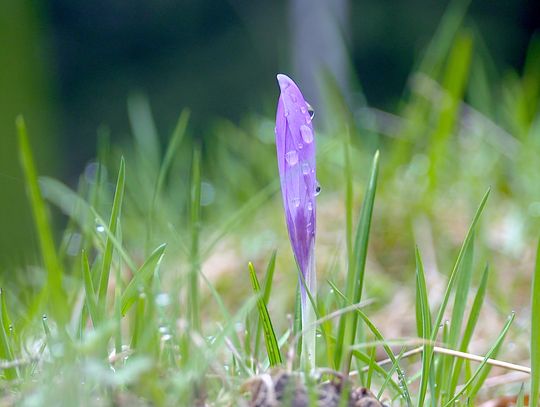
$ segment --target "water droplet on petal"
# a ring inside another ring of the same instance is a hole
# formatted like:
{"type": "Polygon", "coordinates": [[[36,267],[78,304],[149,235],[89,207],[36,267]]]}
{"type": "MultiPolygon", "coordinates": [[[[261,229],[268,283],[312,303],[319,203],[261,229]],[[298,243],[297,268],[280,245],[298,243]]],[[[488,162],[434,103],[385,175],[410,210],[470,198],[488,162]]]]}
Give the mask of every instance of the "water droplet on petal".
{"type": "Polygon", "coordinates": [[[289,116],[289,111],[286,109],[285,108],[284,115],[285,117],[289,116]]]}
{"type": "Polygon", "coordinates": [[[298,149],[302,149],[303,148],[303,144],[302,143],[298,143],[297,146],[298,149]]]}
{"type": "Polygon", "coordinates": [[[319,183],[317,182],[316,181],[315,192],[315,196],[318,196],[319,195],[321,191],[321,187],[319,183]]]}
{"type": "Polygon", "coordinates": [[[308,114],[309,112],[310,123],[313,118],[314,116],[314,110],[312,106],[307,102],[306,101],[307,109],[308,114]]]}
{"type": "Polygon", "coordinates": [[[285,154],[285,158],[287,162],[290,166],[293,166],[297,164],[298,162],[298,155],[296,151],[295,150],[291,150],[285,154]]]}
{"type": "Polygon", "coordinates": [[[299,207],[300,203],[300,198],[294,198],[293,197],[292,202],[295,207],[299,207]]]}
{"type": "Polygon", "coordinates": [[[308,202],[307,205],[307,207],[308,211],[312,211],[313,210],[313,206],[312,202],[308,202]]]}
{"type": "Polygon", "coordinates": [[[296,103],[297,101],[297,97],[294,93],[290,93],[290,96],[293,103],[296,103]]]}
{"type": "Polygon", "coordinates": [[[307,125],[303,125],[300,127],[300,131],[303,141],[308,144],[312,142],[313,140],[313,133],[311,129],[307,125]]]}
{"type": "Polygon", "coordinates": [[[308,162],[303,162],[302,165],[302,173],[305,175],[309,174],[311,170],[311,169],[308,162]]]}
{"type": "Polygon", "coordinates": [[[304,106],[302,106],[301,105],[300,110],[302,114],[306,114],[307,110],[308,109],[304,106]]]}

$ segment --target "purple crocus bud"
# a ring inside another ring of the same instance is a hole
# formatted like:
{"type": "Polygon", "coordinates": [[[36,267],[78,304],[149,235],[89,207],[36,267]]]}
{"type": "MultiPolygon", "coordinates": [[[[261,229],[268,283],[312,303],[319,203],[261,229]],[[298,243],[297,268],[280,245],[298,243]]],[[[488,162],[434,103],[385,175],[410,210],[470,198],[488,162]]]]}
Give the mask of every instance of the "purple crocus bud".
{"type": "MultiPolygon", "coordinates": [[[[316,283],[314,253],[316,222],[316,196],[319,192],[320,188],[316,178],[315,163],[315,142],[312,121],[312,111],[298,87],[290,78],[280,73],[277,77],[281,92],[277,107],[275,132],[276,136],[277,157],[286,222],[289,236],[296,261],[310,292],[315,295],[316,283]]],[[[306,288],[301,280],[301,293],[303,329],[306,329],[310,305],[306,293],[306,288]]],[[[308,355],[309,360],[314,355],[308,355]]]]}

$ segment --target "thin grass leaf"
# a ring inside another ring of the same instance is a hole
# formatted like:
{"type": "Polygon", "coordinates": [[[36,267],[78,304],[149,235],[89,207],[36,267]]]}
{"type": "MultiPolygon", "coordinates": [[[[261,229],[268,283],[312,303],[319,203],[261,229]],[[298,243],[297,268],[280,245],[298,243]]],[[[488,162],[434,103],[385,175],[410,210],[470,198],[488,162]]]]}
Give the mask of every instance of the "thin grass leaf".
{"type": "MultiPolygon", "coordinates": [[[[263,284],[263,300],[265,305],[267,306],[270,297],[272,285],[273,277],[275,269],[277,251],[275,249],[271,256],[266,270],[265,277],[263,284]]],[[[259,351],[261,330],[262,328],[260,321],[260,319],[257,320],[255,341],[253,354],[257,357],[259,351]]]]}
{"type": "MultiPolygon", "coordinates": [[[[381,333],[365,313],[361,309],[356,308],[355,310],[358,315],[363,321],[376,338],[382,345],[385,351],[392,362],[392,363],[396,363],[396,358],[392,350],[385,339],[381,333]]],[[[396,367],[399,380],[401,384],[400,389],[400,394],[406,401],[408,406],[412,406],[412,402],[405,377],[403,372],[398,363],[396,367]]],[[[333,286],[336,293],[345,301],[345,305],[348,306],[352,305],[347,299],[344,294],[337,289],[337,287],[333,286]]],[[[349,348],[348,351],[352,356],[352,349],[349,348]]]]}
{"type": "Polygon", "coordinates": [[[447,286],[432,329],[431,341],[435,341],[437,337],[439,328],[441,323],[457,276],[457,272],[463,260],[467,246],[471,240],[477,225],[478,221],[487,201],[490,193],[490,189],[488,189],[483,198],[474,216],[463,243],[458,254],[457,258],[449,277],[447,286]]]}
{"type": "MultiPolygon", "coordinates": [[[[472,278],[472,268],[474,253],[474,231],[471,238],[465,249],[465,252],[463,260],[456,274],[456,286],[454,300],[449,328],[449,336],[446,345],[448,348],[455,349],[457,348],[463,320],[472,278]]],[[[438,384],[443,394],[452,394],[449,390],[451,383],[453,359],[448,356],[441,357],[442,367],[442,382],[438,384]]]]}
{"type": "Polygon", "coordinates": [[[124,316],[126,313],[139,296],[141,291],[144,291],[149,284],[152,278],[159,268],[167,245],[166,244],[162,244],[155,249],[140,268],[136,272],[122,294],[121,299],[121,312],[124,316]]]}
{"type": "Polygon", "coordinates": [[[25,122],[23,116],[17,116],[16,123],[18,134],[19,156],[20,163],[24,174],[27,192],[30,203],[44,267],[47,272],[47,285],[44,290],[51,302],[53,312],[61,321],[65,321],[67,317],[66,297],[62,285],[63,267],[59,260],[55,245],[47,208],[44,201],[38,182],[37,173],[29,141],[25,122]]]}
{"type": "MultiPolygon", "coordinates": [[[[374,156],[372,164],[371,171],[363,203],[355,238],[353,263],[348,265],[347,278],[347,289],[346,301],[352,303],[359,303],[362,295],[363,283],[371,223],[378,175],[379,164],[379,152],[377,151],[374,156]]],[[[340,319],[336,344],[336,366],[341,365],[345,371],[350,371],[351,354],[343,355],[344,351],[349,349],[354,342],[357,332],[357,327],[358,321],[357,314],[353,313],[340,319]]]]}
{"type": "Polygon", "coordinates": [[[423,263],[418,247],[415,248],[416,267],[416,303],[417,323],[419,336],[427,341],[423,346],[422,361],[422,365],[419,390],[417,400],[417,406],[420,407],[424,405],[426,395],[429,382],[433,352],[433,343],[429,340],[431,333],[431,315],[425,278],[423,263]]]}
{"type": "MultiPolygon", "coordinates": [[[[515,317],[513,312],[509,317],[497,339],[484,358],[476,370],[466,383],[463,386],[460,391],[455,394],[444,406],[447,407],[451,405],[463,394],[468,390],[471,385],[479,375],[483,372],[485,367],[488,368],[487,363],[488,359],[492,358],[498,349],[505,337],[515,317]]],[[[476,393],[479,389],[483,382],[483,380],[479,380],[475,384],[476,389],[468,393],[472,399],[476,393]]]]}
{"type": "Polygon", "coordinates": [[[536,261],[532,283],[531,306],[531,336],[530,340],[531,362],[531,385],[530,404],[531,406],[538,405],[540,401],[540,318],[540,240],[539,242],[536,255],[536,261]]]}
{"type": "Polygon", "coordinates": [[[200,146],[197,144],[194,149],[193,154],[191,186],[190,215],[191,241],[191,250],[190,255],[191,269],[189,273],[189,290],[188,294],[189,302],[190,327],[196,331],[200,331],[201,322],[199,312],[199,282],[200,262],[199,241],[201,222],[200,218],[201,202],[201,153],[200,146]]]}
{"type": "Polygon", "coordinates": [[[402,347],[402,348],[391,368],[387,373],[386,376],[384,383],[383,383],[378,392],[377,397],[379,399],[382,397],[384,390],[387,386],[391,378],[391,377],[398,367],[400,361],[403,356],[406,347],[402,347]]]}
{"type": "Polygon", "coordinates": [[[131,342],[130,347],[131,349],[135,350],[138,348],[141,332],[145,324],[146,294],[144,293],[140,293],[137,299],[135,315],[134,316],[134,322],[131,342]]]}
{"type": "Polygon", "coordinates": [[[154,215],[157,200],[161,193],[167,175],[179,147],[185,135],[190,113],[189,109],[184,109],[181,114],[178,120],[166,150],[164,158],[160,166],[157,181],[155,185],[150,208],[147,227],[148,233],[147,239],[148,243],[151,243],[152,233],[154,221],[154,215]]]}
{"type": "Polygon", "coordinates": [[[93,284],[93,282],[88,259],[86,252],[83,249],[81,259],[81,265],[83,273],[83,278],[85,293],[85,304],[93,324],[96,326],[100,320],[99,309],[97,303],[97,299],[93,284]]]}
{"type": "Polygon", "coordinates": [[[270,316],[264,300],[261,295],[261,291],[260,287],[253,264],[249,263],[248,267],[254,292],[258,296],[257,305],[259,312],[259,318],[263,328],[264,335],[267,352],[270,364],[273,367],[278,366],[282,364],[282,358],[270,316]]]}
{"type": "MultiPolygon", "coordinates": [[[[459,348],[460,352],[467,352],[468,347],[479,318],[487,289],[488,278],[489,274],[489,268],[486,264],[480,284],[477,291],[461,341],[459,348]]],[[[456,358],[452,371],[452,378],[449,390],[449,394],[453,394],[457,386],[463,363],[463,358],[456,358]]]]}
{"type": "Polygon", "coordinates": [[[522,384],[516,400],[516,404],[515,407],[524,407],[525,405],[525,391],[524,384],[522,384]]]}
{"type": "Polygon", "coordinates": [[[373,346],[369,348],[369,352],[370,360],[368,365],[368,369],[366,377],[366,388],[371,389],[372,378],[376,363],[376,346],[373,346]]]}
{"type": "MultiPolygon", "coordinates": [[[[1,306],[0,315],[0,359],[7,361],[13,361],[14,359],[8,335],[10,323],[6,307],[5,296],[3,289],[0,289],[0,308],[1,306]]],[[[6,379],[10,380],[14,379],[18,377],[17,369],[13,367],[12,368],[4,369],[3,371],[6,379]]]]}
{"type": "MultiPolygon", "coordinates": [[[[117,230],[117,226],[120,215],[124,193],[125,179],[125,162],[122,156],[120,163],[116,187],[113,202],[109,225],[108,228],[112,236],[116,236],[117,230]]],[[[98,290],[98,302],[102,307],[105,304],[108,285],[111,268],[114,245],[109,235],[106,242],[105,251],[103,255],[102,266],[98,290]]]]}

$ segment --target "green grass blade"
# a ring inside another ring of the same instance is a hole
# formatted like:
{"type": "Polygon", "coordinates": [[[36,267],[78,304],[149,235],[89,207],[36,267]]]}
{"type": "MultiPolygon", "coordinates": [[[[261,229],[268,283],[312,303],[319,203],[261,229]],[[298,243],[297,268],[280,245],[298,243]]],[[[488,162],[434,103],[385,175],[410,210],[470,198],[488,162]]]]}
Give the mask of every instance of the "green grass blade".
{"type": "Polygon", "coordinates": [[[459,108],[465,89],[467,83],[473,45],[472,35],[467,32],[459,34],[456,39],[450,55],[443,82],[443,87],[445,98],[445,103],[441,104],[440,113],[437,122],[437,126],[431,137],[431,150],[429,155],[431,164],[430,173],[429,172],[431,185],[433,188],[438,181],[438,177],[448,156],[447,149],[447,142],[453,130],[459,114],[459,108]]]}
{"type": "Polygon", "coordinates": [[[345,186],[345,204],[346,226],[346,233],[347,255],[349,263],[353,263],[353,201],[354,193],[353,188],[352,169],[350,153],[350,136],[348,136],[344,143],[344,160],[345,164],[344,168],[345,186]]]}
{"type": "MultiPolygon", "coordinates": [[[[365,313],[361,309],[356,308],[355,310],[358,315],[363,321],[376,338],[382,345],[385,351],[392,362],[392,363],[396,364],[397,360],[392,350],[385,340],[382,334],[373,323],[365,313]]],[[[398,362],[396,368],[399,380],[401,384],[400,389],[400,394],[406,401],[408,406],[412,406],[410,395],[404,373],[403,372],[398,362]]],[[[352,305],[347,299],[344,294],[339,291],[336,287],[334,287],[335,293],[341,297],[344,301],[346,306],[352,305]]],[[[349,348],[348,351],[352,355],[353,349],[349,348]]]]}
{"type": "Polygon", "coordinates": [[[191,250],[190,255],[191,269],[189,273],[189,303],[190,327],[197,331],[200,331],[201,322],[199,312],[199,286],[200,258],[199,242],[201,223],[200,217],[201,203],[201,153],[200,146],[196,145],[193,152],[191,187],[190,215],[191,219],[191,250]]]}
{"type": "Polygon", "coordinates": [[[257,305],[259,312],[259,319],[263,327],[266,347],[269,360],[270,366],[274,367],[282,364],[282,358],[270,316],[262,295],[260,287],[253,264],[249,262],[249,271],[252,284],[255,293],[258,297],[257,301],[257,305]]]}
{"type": "MultiPolygon", "coordinates": [[[[447,407],[454,404],[455,401],[463,394],[464,394],[479,375],[484,371],[484,367],[490,367],[486,366],[488,359],[492,358],[499,348],[502,343],[515,317],[513,312],[509,317],[497,339],[484,358],[476,370],[466,383],[463,386],[460,391],[453,396],[444,406],[447,407]]],[[[469,393],[472,399],[474,396],[479,389],[483,382],[483,380],[480,380],[475,383],[475,389],[469,393]]]]}
{"type": "Polygon", "coordinates": [[[484,208],[490,193],[490,189],[489,188],[483,197],[481,202],[474,216],[463,243],[458,254],[457,258],[449,277],[447,286],[432,329],[431,341],[435,341],[437,337],[439,328],[442,322],[443,317],[457,276],[457,272],[460,267],[464,257],[466,249],[473,236],[477,223],[484,208]]]}
{"type": "MultiPolygon", "coordinates": [[[[388,375],[387,371],[382,367],[376,363],[372,363],[372,357],[369,355],[355,348],[352,352],[354,358],[355,358],[367,365],[369,365],[369,368],[373,370],[373,372],[377,373],[381,378],[385,379],[388,375]]],[[[401,394],[402,390],[396,381],[390,377],[389,383],[396,393],[401,394]]]]}
{"type": "Polygon", "coordinates": [[[160,167],[156,184],[154,190],[148,220],[148,243],[151,243],[152,234],[154,219],[154,213],[156,205],[156,202],[162,190],[167,175],[179,147],[185,135],[190,114],[190,110],[186,109],[182,111],[170,140],[163,160],[160,167]]]}
{"type": "Polygon", "coordinates": [[[398,367],[400,361],[403,356],[405,349],[403,346],[395,361],[392,365],[391,369],[387,372],[385,380],[381,387],[380,388],[376,398],[380,399],[381,398],[385,388],[386,388],[390,381],[391,377],[398,367]]]}
{"type": "MultiPolygon", "coordinates": [[[[14,359],[8,335],[10,322],[6,308],[5,295],[3,289],[0,289],[0,308],[1,306],[0,315],[0,359],[7,361],[11,361],[14,359]]],[[[11,380],[17,378],[18,374],[16,368],[9,368],[4,370],[4,375],[6,379],[11,380]]]]}
{"type": "MultiPolygon", "coordinates": [[[[355,238],[353,263],[349,265],[347,275],[347,296],[346,300],[351,303],[356,303],[360,302],[362,294],[364,275],[372,216],[379,169],[379,152],[377,151],[374,156],[372,164],[370,176],[366,191],[355,238]]],[[[350,371],[351,356],[350,352],[344,357],[343,352],[347,349],[354,343],[356,335],[358,319],[357,314],[353,313],[340,319],[339,327],[336,345],[336,366],[341,365],[345,371],[350,371]]]]}
{"type": "Polygon", "coordinates": [[[427,341],[423,346],[422,361],[422,370],[417,400],[417,406],[420,407],[424,405],[426,395],[430,377],[431,366],[433,355],[433,344],[430,340],[431,330],[431,314],[429,304],[423,264],[418,247],[417,246],[415,251],[416,265],[416,289],[417,293],[416,297],[417,319],[417,325],[420,337],[427,341]]]}
{"type": "Polygon", "coordinates": [[[522,384],[519,392],[517,398],[515,407],[524,407],[525,405],[525,389],[523,384],[522,384]]]}
{"type": "MultiPolygon", "coordinates": [[[[465,252],[462,263],[458,269],[456,276],[456,286],[454,300],[450,322],[448,340],[445,345],[451,349],[457,349],[459,338],[461,334],[462,323],[464,318],[466,305],[472,279],[474,250],[474,231],[472,237],[465,248],[465,252]]],[[[448,390],[451,385],[452,369],[455,360],[450,356],[446,355],[441,357],[442,369],[442,381],[439,385],[442,394],[452,394],[448,390]]]]}
{"type": "Polygon", "coordinates": [[[538,405],[540,400],[540,316],[540,242],[539,242],[536,255],[536,261],[532,285],[531,316],[531,336],[530,340],[531,362],[531,384],[530,405],[538,405]]]}
{"type": "MultiPolygon", "coordinates": [[[[272,285],[273,277],[275,269],[277,251],[275,249],[272,254],[267,267],[263,284],[263,300],[265,305],[267,306],[270,297],[272,285]]],[[[257,321],[255,341],[253,355],[257,357],[259,350],[260,337],[262,326],[259,318],[257,321]]]]}
{"type": "Polygon", "coordinates": [[[62,284],[63,268],[59,260],[55,245],[51,226],[46,205],[42,196],[38,182],[37,173],[29,141],[25,122],[23,116],[18,116],[16,120],[16,124],[18,132],[19,156],[21,166],[24,174],[26,186],[38,238],[42,258],[44,266],[47,272],[47,285],[44,289],[48,294],[54,315],[64,321],[67,317],[66,299],[62,284]]]}
{"type": "Polygon", "coordinates": [[[128,98],[127,105],[129,118],[136,144],[137,149],[146,170],[150,170],[153,172],[150,175],[155,177],[159,163],[160,155],[160,143],[150,106],[147,98],[140,94],[133,94],[128,98]]]}
{"type": "Polygon", "coordinates": [[[126,313],[139,296],[141,291],[148,286],[157,270],[158,270],[163,257],[166,246],[166,244],[162,244],[155,249],[140,268],[135,273],[132,279],[127,286],[121,296],[121,312],[124,316],[126,313]]]}
{"type": "Polygon", "coordinates": [[[137,299],[135,315],[131,341],[130,348],[134,350],[137,350],[142,332],[145,325],[146,298],[146,293],[140,293],[137,299]]]}
{"type": "Polygon", "coordinates": [[[95,292],[91,273],[88,258],[86,253],[87,252],[83,250],[81,258],[81,262],[83,274],[83,278],[85,293],[85,303],[94,326],[98,324],[100,317],[98,309],[96,293],[95,292]]]}
{"type": "MultiPolygon", "coordinates": [[[[111,234],[115,237],[117,230],[117,226],[120,214],[123,199],[125,182],[125,162],[122,156],[120,163],[117,182],[109,224],[108,228],[111,234]]],[[[103,307],[106,301],[106,297],[112,261],[114,245],[109,235],[107,238],[105,250],[103,257],[102,266],[98,290],[98,301],[103,307]]]]}
{"type": "MultiPolygon", "coordinates": [[[[484,300],[487,289],[489,271],[489,267],[486,265],[483,273],[482,278],[472,305],[468,320],[463,333],[459,350],[466,353],[480,315],[480,313],[484,300]]],[[[463,363],[463,358],[456,358],[452,372],[452,378],[449,390],[449,394],[453,394],[457,386],[463,363]]]]}

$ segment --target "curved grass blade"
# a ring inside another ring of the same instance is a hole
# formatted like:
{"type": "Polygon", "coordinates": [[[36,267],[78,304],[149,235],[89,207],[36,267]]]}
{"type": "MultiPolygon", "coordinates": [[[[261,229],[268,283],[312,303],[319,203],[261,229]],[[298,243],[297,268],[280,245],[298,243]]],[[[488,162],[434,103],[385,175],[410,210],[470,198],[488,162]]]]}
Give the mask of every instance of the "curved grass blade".
{"type": "MultiPolygon", "coordinates": [[[[377,151],[374,156],[368,186],[367,184],[366,192],[355,237],[353,262],[349,264],[347,275],[347,283],[346,302],[351,303],[359,303],[361,299],[369,238],[369,234],[374,203],[379,167],[379,152],[377,151]]],[[[344,350],[349,348],[354,342],[356,335],[358,320],[357,314],[353,313],[350,315],[346,315],[340,320],[336,345],[336,366],[341,365],[344,371],[350,371],[351,357],[350,351],[344,358],[344,350]]]]}
{"type": "MultiPolygon", "coordinates": [[[[382,378],[385,379],[388,375],[387,371],[377,363],[372,363],[372,357],[364,352],[357,349],[352,350],[353,357],[364,363],[369,365],[371,370],[376,373],[382,378]]],[[[399,385],[390,377],[389,379],[389,383],[396,393],[401,394],[402,391],[399,385]]]]}
{"type": "Polygon", "coordinates": [[[536,257],[536,261],[532,285],[531,316],[531,336],[530,340],[531,362],[531,385],[530,404],[531,406],[539,404],[540,394],[539,396],[540,388],[540,240],[539,242],[536,257]]]}
{"type": "Polygon", "coordinates": [[[81,262],[82,268],[85,293],[85,302],[91,319],[94,326],[97,326],[99,319],[99,314],[96,295],[93,284],[88,258],[85,250],[82,251],[81,262]]]}
{"type": "MultiPolygon", "coordinates": [[[[484,300],[486,292],[489,272],[489,267],[486,265],[481,281],[476,294],[462,338],[459,350],[466,353],[473,333],[479,318],[480,313],[484,300]]],[[[449,390],[449,394],[453,394],[457,386],[463,363],[463,358],[457,358],[454,363],[451,384],[449,390]]]]}
{"type": "Polygon", "coordinates": [[[430,377],[431,364],[433,356],[433,343],[429,340],[431,333],[431,316],[429,304],[423,264],[418,247],[415,248],[416,267],[416,302],[417,328],[420,338],[427,340],[423,346],[422,361],[422,367],[417,402],[417,406],[420,407],[424,405],[426,395],[430,377]]]}
{"type": "MultiPolygon", "coordinates": [[[[263,295],[262,297],[265,305],[267,306],[270,296],[272,285],[273,277],[275,269],[277,251],[274,250],[269,261],[266,271],[265,278],[263,284],[263,295]]],[[[254,351],[253,353],[256,358],[259,352],[260,336],[262,327],[260,319],[257,321],[254,351]]]]}
{"type": "MultiPolygon", "coordinates": [[[[485,356],[483,360],[473,374],[469,379],[463,386],[460,391],[455,394],[445,405],[445,407],[451,406],[461,395],[465,393],[473,383],[478,376],[483,372],[488,360],[489,359],[495,356],[495,355],[506,335],[515,317],[515,313],[512,313],[507,320],[503,328],[496,341],[485,356]]],[[[474,398],[474,396],[479,389],[483,382],[483,380],[478,380],[475,384],[473,391],[469,393],[471,398],[474,398]]]]}
{"type": "MultiPolygon", "coordinates": [[[[408,406],[412,406],[412,402],[405,377],[403,372],[399,365],[393,352],[381,333],[364,312],[357,308],[355,310],[358,315],[363,321],[366,325],[371,331],[375,337],[382,345],[385,351],[392,362],[392,363],[396,364],[396,368],[399,380],[401,384],[400,389],[400,394],[406,401],[408,406]]],[[[345,305],[348,306],[352,305],[346,298],[344,294],[337,289],[337,287],[333,286],[335,292],[345,301],[345,305]]],[[[352,355],[352,351],[349,348],[350,355],[352,355]]]]}
{"type": "Polygon", "coordinates": [[[269,313],[261,293],[260,285],[258,280],[256,274],[253,264],[250,262],[248,266],[251,280],[254,291],[257,296],[257,305],[259,312],[259,319],[262,325],[264,334],[266,347],[271,368],[282,364],[282,359],[279,347],[270,317],[269,313]]]}
{"type": "MultiPolygon", "coordinates": [[[[14,359],[9,339],[8,332],[10,323],[6,308],[4,289],[0,289],[0,308],[1,306],[0,315],[0,359],[10,362],[14,359]]],[[[4,374],[6,379],[11,380],[17,378],[18,376],[16,368],[9,368],[4,370],[4,374]]]]}
{"type": "MultiPolygon", "coordinates": [[[[117,226],[120,214],[124,194],[125,176],[125,161],[123,156],[120,161],[120,165],[111,214],[110,220],[108,228],[111,234],[115,237],[117,230],[117,226]]],[[[109,235],[106,242],[105,251],[103,255],[102,267],[98,290],[98,300],[99,304],[105,304],[108,285],[111,268],[114,245],[109,235]]]]}
{"type": "Polygon", "coordinates": [[[16,124],[18,132],[19,156],[21,166],[24,174],[26,186],[39,243],[42,258],[44,266],[47,272],[47,286],[43,288],[51,302],[54,314],[64,322],[67,318],[66,296],[62,286],[63,267],[59,260],[54,241],[50,222],[47,209],[38,183],[37,173],[29,141],[25,122],[23,116],[18,116],[16,120],[16,124]]]}
{"type": "Polygon", "coordinates": [[[447,286],[438,312],[432,327],[431,341],[435,341],[437,337],[438,331],[442,321],[450,296],[453,287],[457,276],[457,272],[461,265],[467,248],[471,240],[481,214],[484,208],[490,193],[490,188],[484,195],[480,204],[474,216],[463,243],[458,254],[457,258],[449,277],[447,286]]]}
{"type": "Polygon", "coordinates": [[[200,217],[201,205],[201,152],[200,145],[196,144],[194,148],[193,155],[191,182],[191,190],[190,213],[191,221],[190,225],[191,231],[191,247],[190,256],[191,268],[188,276],[189,292],[188,290],[189,304],[190,327],[196,331],[200,331],[201,324],[199,310],[199,275],[201,266],[200,261],[200,233],[201,221],[200,217]]]}
{"type": "Polygon", "coordinates": [[[121,312],[124,316],[131,306],[137,299],[140,295],[141,289],[147,286],[158,269],[163,257],[166,246],[166,244],[162,244],[155,249],[140,268],[136,271],[134,276],[122,294],[121,299],[121,312]]]}
{"type": "Polygon", "coordinates": [[[149,212],[147,228],[148,232],[147,239],[147,244],[151,244],[152,233],[154,222],[154,215],[157,199],[160,194],[168,172],[170,168],[178,148],[182,141],[185,135],[190,113],[189,109],[184,109],[179,118],[170,140],[162,162],[160,166],[157,181],[155,185],[149,212]]]}

